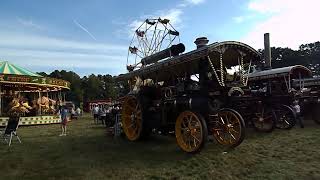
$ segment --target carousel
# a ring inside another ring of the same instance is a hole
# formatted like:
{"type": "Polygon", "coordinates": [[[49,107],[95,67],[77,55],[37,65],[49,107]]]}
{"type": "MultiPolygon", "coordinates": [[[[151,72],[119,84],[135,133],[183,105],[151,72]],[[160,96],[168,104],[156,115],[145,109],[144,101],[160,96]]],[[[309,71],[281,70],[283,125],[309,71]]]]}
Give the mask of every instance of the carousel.
{"type": "Polygon", "coordinates": [[[11,113],[19,112],[20,116],[20,125],[28,125],[47,124],[60,123],[60,117],[57,112],[60,105],[62,105],[65,101],[65,92],[70,89],[70,83],[60,79],[45,77],[5,61],[0,62],[0,126],[5,126],[11,113]]]}

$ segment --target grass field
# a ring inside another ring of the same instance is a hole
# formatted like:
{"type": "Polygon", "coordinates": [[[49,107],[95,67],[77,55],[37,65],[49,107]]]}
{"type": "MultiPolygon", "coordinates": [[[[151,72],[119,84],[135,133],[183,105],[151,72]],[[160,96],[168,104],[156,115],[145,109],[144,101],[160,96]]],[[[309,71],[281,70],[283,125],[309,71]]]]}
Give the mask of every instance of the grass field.
{"type": "Polygon", "coordinates": [[[106,136],[106,129],[99,125],[93,125],[91,118],[86,116],[79,120],[69,123],[68,136],[59,138],[60,129],[59,125],[51,125],[20,127],[18,132],[24,144],[14,141],[10,149],[3,143],[0,147],[0,179],[75,179],[79,180],[84,179],[320,179],[320,126],[310,122],[305,129],[295,128],[289,131],[277,130],[269,134],[257,133],[249,129],[245,141],[233,151],[225,152],[223,148],[215,143],[208,143],[200,154],[190,155],[183,152],[178,148],[173,137],[154,136],[148,141],[135,143],[129,142],[122,138],[114,138],[106,136]]]}

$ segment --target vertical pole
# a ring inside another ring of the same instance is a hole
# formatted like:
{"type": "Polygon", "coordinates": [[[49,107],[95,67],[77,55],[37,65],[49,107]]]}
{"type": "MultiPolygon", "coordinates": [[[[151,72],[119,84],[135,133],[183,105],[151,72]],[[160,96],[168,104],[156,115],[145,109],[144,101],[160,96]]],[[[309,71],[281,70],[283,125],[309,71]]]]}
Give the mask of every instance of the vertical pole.
{"type": "Polygon", "coordinates": [[[0,84],[0,116],[2,116],[2,87],[0,84]]]}
{"type": "Polygon", "coordinates": [[[38,111],[39,115],[43,114],[40,112],[42,111],[41,104],[41,91],[39,89],[39,97],[40,101],[39,108],[39,113],[38,111]]]}
{"type": "Polygon", "coordinates": [[[291,92],[291,78],[289,73],[288,78],[288,82],[289,88],[289,92],[291,92]]]}
{"type": "Polygon", "coordinates": [[[271,55],[270,40],[270,35],[269,33],[265,33],[264,36],[264,54],[265,66],[267,69],[271,69],[272,68],[271,61],[271,55]]]}
{"type": "Polygon", "coordinates": [[[301,72],[299,72],[299,80],[300,92],[302,89],[302,85],[301,72]]]}

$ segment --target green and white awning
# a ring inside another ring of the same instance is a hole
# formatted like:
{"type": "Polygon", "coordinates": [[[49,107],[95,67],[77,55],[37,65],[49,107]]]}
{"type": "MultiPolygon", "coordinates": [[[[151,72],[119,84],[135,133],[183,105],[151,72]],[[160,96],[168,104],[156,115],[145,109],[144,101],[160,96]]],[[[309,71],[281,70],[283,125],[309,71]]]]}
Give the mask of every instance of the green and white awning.
{"type": "Polygon", "coordinates": [[[0,61],[0,85],[3,84],[8,86],[8,84],[15,84],[17,85],[28,86],[28,88],[26,86],[25,90],[25,91],[36,88],[39,89],[70,89],[70,83],[67,81],[61,79],[57,79],[48,77],[44,77],[38,74],[12,64],[7,61],[0,61]]]}
{"type": "Polygon", "coordinates": [[[42,77],[41,75],[37,74],[25,69],[10,63],[7,61],[3,61],[1,62],[0,63],[0,74],[17,75],[25,76],[42,77]]]}

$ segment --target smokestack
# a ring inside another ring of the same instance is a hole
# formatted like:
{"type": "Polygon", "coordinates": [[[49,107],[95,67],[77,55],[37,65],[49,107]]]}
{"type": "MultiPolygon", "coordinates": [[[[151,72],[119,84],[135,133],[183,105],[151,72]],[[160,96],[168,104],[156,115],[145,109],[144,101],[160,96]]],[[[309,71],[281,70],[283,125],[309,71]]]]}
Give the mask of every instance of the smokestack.
{"type": "Polygon", "coordinates": [[[271,55],[270,40],[270,35],[269,33],[265,33],[264,36],[264,54],[265,66],[267,69],[271,69],[272,68],[271,63],[271,55]]]}
{"type": "Polygon", "coordinates": [[[197,48],[197,49],[203,47],[207,45],[209,41],[206,37],[201,37],[197,38],[194,42],[196,44],[197,48]]]}
{"type": "Polygon", "coordinates": [[[142,58],[141,61],[142,65],[145,65],[154,63],[158,62],[158,61],[171,56],[176,56],[185,51],[185,47],[183,43],[180,43],[176,45],[173,45],[169,48],[165,49],[161,51],[146,57],[142,58]]]}

